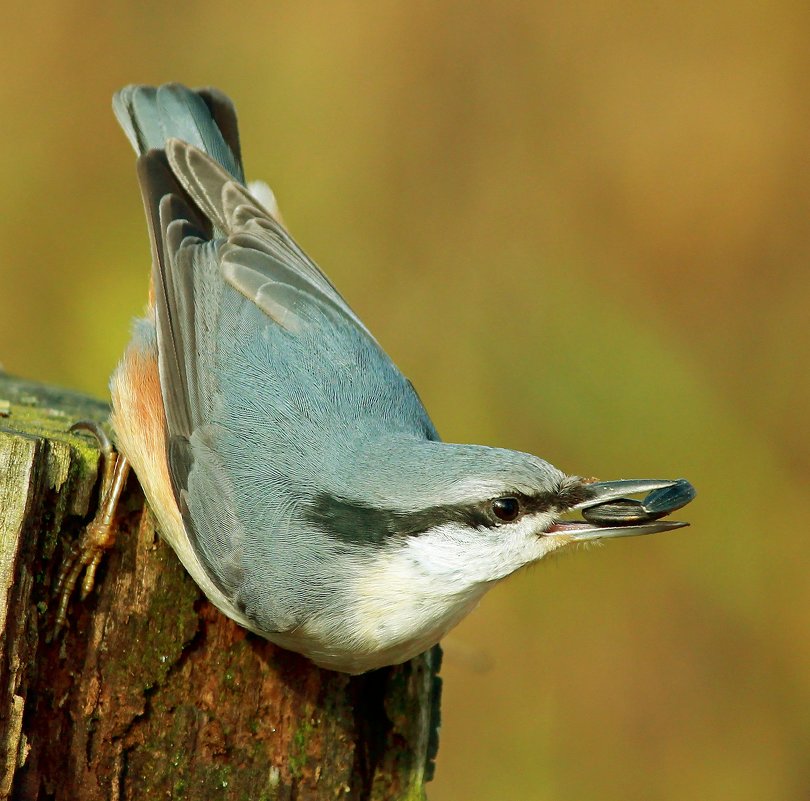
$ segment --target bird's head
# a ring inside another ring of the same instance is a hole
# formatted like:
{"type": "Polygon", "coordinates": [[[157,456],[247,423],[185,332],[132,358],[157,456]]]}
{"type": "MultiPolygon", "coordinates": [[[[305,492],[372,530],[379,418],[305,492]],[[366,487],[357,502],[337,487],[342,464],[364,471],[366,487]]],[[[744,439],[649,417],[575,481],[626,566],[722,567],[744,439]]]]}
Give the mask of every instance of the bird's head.
{"type": "Polygon", "coordinates": [[[352,468],[344,471],[342,487],[315,495],[309,507],[307,524],[331,540],[335,556],[331,567],[345,603],[342,614],[325,616],[323,626],[340,629],[341,653],[318,657],[327,667],[347,658],[354,672],[406,660],[439,640],[473,608],[487,589],[510,574],[566,546],[584,541],[662,531],[685,524],[655,520],[673,506],[672,489],[685,504],[683,485],[667,481],[596,482],[568,476],[536,456],[508,450],[422,441],[389,443],[351,455],[352,468]],[[646,500],[638,502],[624,496],[647,492],[646,500]],[[583,518],[568,519],[581,511],[583,518]]]}
{"type": "Polygon", "coordinates": [[[442,591],[460,591],[472,585],[492,583],[562,547],[586,541],[654,533],[687,525],[658,519],[689,501],[694,494],[690,484],[665,480],[627,480],[602,482],[566,475],[551,464],[531,454],[488,447],[420,441],[411,448],[385,453],[380,461],[368,458],[353,495],[325,494],[315,498],[312,520],[324,532],[378,553],[383,564],[394,560],[441,584],[442,591]],[[625,496],[647,493],[645,500],[639,502],[625,496]]]}

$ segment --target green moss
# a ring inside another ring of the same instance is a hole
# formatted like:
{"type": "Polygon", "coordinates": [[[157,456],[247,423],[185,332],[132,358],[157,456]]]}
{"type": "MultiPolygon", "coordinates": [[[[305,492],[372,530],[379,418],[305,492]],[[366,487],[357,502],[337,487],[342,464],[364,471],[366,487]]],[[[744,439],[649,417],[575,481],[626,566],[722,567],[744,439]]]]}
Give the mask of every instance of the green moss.
{"type": "Polygon", "coordinates": [[[212,769],[210,773],[211,789],[215,791],[217,790],[226,791],[231,782],[232,769],[226,765],[221,765],[212,769]]]}
{"type": "Polygon", "coordinates": [[[85,516],[97,473],[99,452],[92,438],[68,431],[71,425],[82,418],[104,423],[109,415],[109,408],[107,404],[80,394],[32,382],[23,381],[0,373],[0,398],[3,402],[3,412],[0,423],[3,429],[43,440],[47,443],[45,454],[46,473],[44,477],[47,487],[61,494],[66,483],[70,484],[69,498],[70,508],[65,508],[66,500],[51,521],[58,527],[64,514],[85,516]]]}
{"type": "MultiPolygon", "coordinates": [[[[178,564],[176,568],[177,575],[161,581],[161,591],[151,594],[149,608],[142,614],[131,616],[128,621],[126,641],[140,644],[138,648],[121,649],[106,667],[109,679],[117,684],[130,685],[136,681],[145,693],[164,683],[170,671],[180,658],[184,648],[193,637],[199,625],[199,618],[194,606],[198,593],[196,587],[178,564]]],[[[165,558],[170,555],[168,545],[157,549],[154,558],[165,558]]]]}
{"type": "Polygon", "coordinates": [[[312,721],[305,719],[299,725],[293,735],[292,740],[291,751],[288,758],[288,766],[291,776],[296,779],[301,777],[303,773],[303,769],[307,761],[307,752],[310,739],[316,728],[312,721]]]}

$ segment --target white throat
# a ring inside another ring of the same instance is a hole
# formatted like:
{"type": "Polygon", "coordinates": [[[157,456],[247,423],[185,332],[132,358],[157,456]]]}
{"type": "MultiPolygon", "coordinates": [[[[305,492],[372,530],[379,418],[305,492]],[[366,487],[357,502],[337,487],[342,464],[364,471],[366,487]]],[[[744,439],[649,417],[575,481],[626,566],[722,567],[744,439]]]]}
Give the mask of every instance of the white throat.
{"type": "Polygon", "coordinates": [[[367,647],[390,650],[400,644],[412,656],[437,641],[469,612],[492,584],[505,578],[522,567],[538,560],[562,544],[557,537],[544,537],[539,533],[554,521],[551,513],[526,516],[519,521],[489,529],[474,529],[460,523],[451,522],[393,544],[355,576],[353,591],[353,610],[354,636],[367,647]]]}

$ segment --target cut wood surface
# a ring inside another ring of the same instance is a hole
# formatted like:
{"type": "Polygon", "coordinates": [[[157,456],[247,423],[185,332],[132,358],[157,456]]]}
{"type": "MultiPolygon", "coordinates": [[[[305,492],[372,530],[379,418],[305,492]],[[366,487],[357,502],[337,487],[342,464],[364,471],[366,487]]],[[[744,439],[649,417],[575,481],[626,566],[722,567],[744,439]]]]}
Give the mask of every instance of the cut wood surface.
{"type": "Polygon", "coordinates": [[[421,799],[436,755],[440,687],[438,647],[403,665],[353,677],[326,671],[241,629],[207,602],[170,549],[158,536],[135,479],[131,477],[119,514],[119,534],[98,572],[95,590],[86,601],[71,599],[67,630],[53,637],[57,603],[52,588],[64,554],[95,510],[99,453],[92,438],[67,431],[79,418],[105,422],[108,406],[93,399],[0,375],[0,616],[0,798],[70,800],[145,799],[421,799]]]}

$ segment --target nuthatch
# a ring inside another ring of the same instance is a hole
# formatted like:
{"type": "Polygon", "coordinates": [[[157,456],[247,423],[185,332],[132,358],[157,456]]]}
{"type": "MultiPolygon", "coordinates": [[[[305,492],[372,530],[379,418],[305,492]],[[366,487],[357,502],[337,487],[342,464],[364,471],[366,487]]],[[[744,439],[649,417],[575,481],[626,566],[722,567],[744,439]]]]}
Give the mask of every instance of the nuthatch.
{"type": "Polygon", "coordinates": [[[245,184],[234,108],[228,98],[214,89],[193,91],[173,83],[157,88],[129,85],[114,96],[114,112],[138,154],[137,169],[153,248],[149,312],[135,323],[132,339],[111,381],[114,432],[120,456],[113,456],[102,508],[84,543],[87,555],[74,563],[62,590],[68,594],[83,564],[89,563],[89,581],[111,529],[115,498],[131,463],[167,541],[211,602],[240,625],[325,667],[354,674],[405,661],[441,640],[495,583],[556,550],[582,541],[667,531],[686,524],[657,520],[693,498],[689,482],[641,480],[598,483],[567,475],[536,456],[510,450],[442,442],[416,392],[333,285],[287,233],[268,187],[245,184]],[[583,510],[584,521],[562,518],[571,510],[583,510]],[[647,492],[643,502],[624,497],[647,492]]]}

